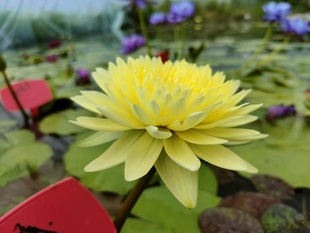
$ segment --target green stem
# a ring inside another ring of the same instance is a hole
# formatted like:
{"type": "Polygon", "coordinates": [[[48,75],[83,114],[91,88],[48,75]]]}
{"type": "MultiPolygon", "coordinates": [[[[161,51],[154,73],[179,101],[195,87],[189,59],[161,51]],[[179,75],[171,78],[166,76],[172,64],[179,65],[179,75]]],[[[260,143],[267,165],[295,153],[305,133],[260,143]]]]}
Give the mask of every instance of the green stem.
{"type": "Polygon", "coordinates": [[[262,66],[268,62],[276,55],[283,50],[283,49],[289,42],[292,36],[291,35],[287,35],[289,36],[286,36],[282,43],[276,48],[265,58],[258,63],[258,66],[262,66]]]}
{"type": "Polygon", "coordinates": [[[12,87],[8,77],[5,71],[1,71],[1,72],[4,78],[6,84],[9,89],[10,92],[18,107],[22,115],[24,120],[24,124],[27,129],[29,126],[29,120],[28,116],[25,111],[17,95],[12,87]]]}
{"type": "Polygon", "coordinates": [[[147,54],[151,57],[152,55],[151,48],[150,48],[148,36],[146,27],[144,18],[142,10],[138,7],[137,6],[137,11],[139,19],[140,24],[140,28],[145,39],[146,43],[147,54]]]}
{"type": "Polygon", "coordinates": [[[251,65],[257,57],[264,49],[266,45],[268,42],[269,41],[274,29],[274,24],[272,23],[270,23],[268,29],[267,29],[265,34],[259,46],[255,51],[251,57],[246,61],[240,69],[241,70],[245,69],[251,65]]]}
{"type": "Polygon", "coordinates": [[[181,59],[183,59],[185,55],[185,36],[186,38],[185,32],[185,28],[184,24],[181,24],[180,29],[181,27],[181,56],[180,54],[181,59]]]}
{"type": "Polygon", "coordinates": [[[126,220],[135,204],[148,184],[149,182],[152,178],[156,171],[155,167],[152,167],[150,171],[138,181],[125,200],[122,207],[120,211],[114,220],[114,224],[117,230],[117,232],[120,232],[126,220]]]}

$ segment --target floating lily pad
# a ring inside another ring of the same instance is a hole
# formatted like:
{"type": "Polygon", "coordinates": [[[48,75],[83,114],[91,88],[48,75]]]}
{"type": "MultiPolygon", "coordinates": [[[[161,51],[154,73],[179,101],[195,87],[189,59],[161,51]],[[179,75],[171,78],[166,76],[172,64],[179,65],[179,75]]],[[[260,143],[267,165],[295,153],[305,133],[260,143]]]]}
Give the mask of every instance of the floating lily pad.
{"type": "Polygon", "coordinates": [[[240,210],[233,209],[224,207],[215,207],[217,208],[208,209],[201,213],[199,217],[199,225],[202,233],[223,233],[221,232],[230,233],[264,233],[263,229],[259,221],[255,218],[249,214],[240,210]]]}
{"type": "Polygon", "coordinates": [[[305,233],[310,232],[310,223],[305,220],[304,216],[292,208],[283,204],[276,204],[274,205],[269,207],[262,216],[261,218],[261,222],[263,226],[266,233],[277,233],[281,232],[290,233],[305,233]]]}
{"type": "MultiPolygon", "coordinates": [[[[3,134],[5,138],[1,141],[6,143],[7,146],[0,148],[1,153],[0,156],[0,186],[4,186],[8,182],[17,179],[26,175],[30,172],[38,168],[46,161],[51,157],[53,152],[49,145],[41,142],[34,141],[35,137],[30,131],[26,130],[21,130],[3,134]]],[[[0,142],[0,147],[5,144],[0,142]]]]}
{"type": "Polygon", "coordinates": [[[18,122],[15,120],[5,120],[1,119],[0,124],[0,134],[6,132],[10,129],[17,126],[18,122]]]}
{"type": "Polygon", "coordinates": [[[194,233],[198,233],[200,232],[198,227],[197,220],[199,213],[204,209],[213,207],[217,205],[220,199],[220,198],[216,196],[205,191],[199,191],[198,198],[197,206],[193,209],[187,209],[181,204],[176,199],[165,186],[161,186],[145,190],[134,207],[132,213],[135,215],[152,223],[161,224],[168,228],[170,232],[179,233],[189,232],[194,233]]]}

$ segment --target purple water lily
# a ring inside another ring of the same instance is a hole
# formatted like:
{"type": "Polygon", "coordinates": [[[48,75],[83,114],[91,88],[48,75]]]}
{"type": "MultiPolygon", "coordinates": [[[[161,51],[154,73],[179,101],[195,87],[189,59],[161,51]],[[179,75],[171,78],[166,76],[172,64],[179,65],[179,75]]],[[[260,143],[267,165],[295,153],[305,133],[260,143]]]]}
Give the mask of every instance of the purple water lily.
{"type": "Polygon", "coordinates": [[[150,17],[149,20],[150,24],[155,25],[161,24],[165,22],[166,21],[166,17],[165,13],[161,12],[155,12],[157,13],[153,13],[150,17]]]}
{"type": "Polygon", "coordinates": [[[171,4],[169,13],[167,15],[167,21],[172,24],[182,23],[184,21],[188,18],[192,16],[193,16],[195,9],[195,5],[193,2],[187,1],[184,1],[180,2],[175,2],[171,4]]]}
{"type": "Polygon", "coordinates": [[[123,54],[127,54],[131,53],[135,51],[139,48],[145,46],[146,42],[144,37],[139,35],[132,35],[123,39],[122,44],[122,48],[120,49],[120,53],[123,54]]]}
{"type": "Polygon", "coordinates": [[[92,83],[90,81],[90,72],[87,70],[83,68],[78,68],[76,71],[77,76],[76,80],[76,84],[79,85],[84,85],[92,83]]]}
{"type": "Polygon", "coordinates": [[[287,15],[291,13],[291,6],[289,3],[283,2],[276,2],[272,1],[266,4],[262,7],[265,14],[263,17],[264,20],[268,22],[278,22],[278,23],[285,19],[287,15]]]}
{"type": "Polygon", "coordinates": [[[282,31],[291,34],[301,36],[307,34],[309,30],[309,23],[300,18],[293,18],[291,19],[287,19],[282,22],[280,27],[282,31]]]}

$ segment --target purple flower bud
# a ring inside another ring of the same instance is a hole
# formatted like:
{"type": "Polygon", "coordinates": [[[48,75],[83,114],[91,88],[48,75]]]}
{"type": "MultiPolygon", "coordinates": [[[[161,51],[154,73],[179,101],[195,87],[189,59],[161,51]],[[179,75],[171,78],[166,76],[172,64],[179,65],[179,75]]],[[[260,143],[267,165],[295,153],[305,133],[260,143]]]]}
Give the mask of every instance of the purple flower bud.
{"type": "Polygon", "coordinates": [[[48,48],[51,49],[57,48],[61,46],[62,45],[62,41],[60,40],[53,40],[55,41],[50,41],[48,44],[48,48]]]}
{"type": "Polygon", "coordinates": [[[83,85],[90,84],[90,72],[87,70],[83,68],[80,68],[76,70],[77,77],[76,82],[77,85],[83,85]]]}
{"type": "Polygon", "coordinates": [[[264,20],[268,22],[281,22],[291,11],[291,5],[288,3],[284,2],[280,2],[278,3],[273,1],[266,4],[262,7],[265,14],[263,17],[264,20]]]}
{"type": "Polygon", "coordinates": [[[146,42],[143,36],[137,35],[131,35],[131,36],[124,38],[122,42],[122,48],[120,49],[120,53],[123,54],[127,54],[131,53],[135,51],[139,48],[145,46],[146,42]]]}
{"type": "Polygon", "coordinates": [[[192,16],[193,15],[195,10],[195,6],[193,2],[187,1],[183,1],[181,2],[175,2],[171,4],[169,13],[168,13],[167,17],[167,21],[172,24],[181,23],[187,19],[187,18],[192,16]]]}
{"type": "Polygon", "coordinates": [[[281,105],[276,105],[278,106],[273,106],[267,109],[266,119],[270,121],[280,118],[287,117],[285,116],[295,115],[296,113],[296,111],[294,105],[287,106],[281,105]]]}
{"type": "Polygon", "coordinates": [[[307,34],[309,30],[309,27],[308,22],[307,22],[300,18],[291,18],[293,19],[288,19],[284,20],[281,24],[281,30],[284,32],[292,34],[301,36],[307,34]]]}
{"type": "Polygon", "coordinates": [[[50,55],[49,55],[45,58],[46,62],[53,63],[57,61],[58,60],[58,56],[54,54],[50,55]]]}
{"type": "Polygon", "coordinates": [[[166,21],[166,17],[164,13],[162,12],[155,12],[157,13],[153,13],[150,17],[149,20],[150,24],[155,25],[161,24],[165,22],[166,21]]]}

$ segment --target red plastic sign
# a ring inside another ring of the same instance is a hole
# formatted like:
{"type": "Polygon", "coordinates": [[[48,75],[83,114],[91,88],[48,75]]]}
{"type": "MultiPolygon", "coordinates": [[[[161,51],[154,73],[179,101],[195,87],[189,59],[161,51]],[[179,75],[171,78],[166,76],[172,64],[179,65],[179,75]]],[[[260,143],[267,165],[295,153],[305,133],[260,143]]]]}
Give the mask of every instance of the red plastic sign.
{"type": "Polygon", "coordinates": [[[1,218],[0,219],[0,232],[6,233],[15,232],[25,232],[29,233],[33,232],[40,233],[115,233],[117,232],[108,214],[105,210],[92,194],[76,180],[72,178],[67,178],[43,190],[26,200],[1,218]]]}
{"type": "MultiPolygon", "coordinates": [[[[13,84],[12,87],[17,95],[19,100],[21,103],[24,109],[28,109],[32,110],[37,108],[47,103],[53,99],[53,95],[51,89],[45,80],[38,79],[36,80],[26,80],[18,82],[13,84]]],[[[15,101],[8,87],[5,87],[0,93],[4,107],[9,111],[14,111],[19,110],[18,106],[15,101]]]]}

